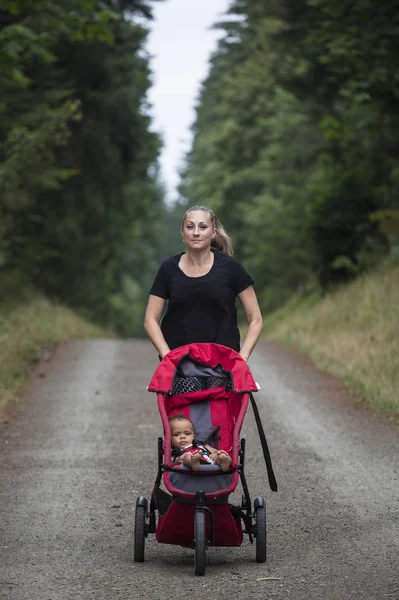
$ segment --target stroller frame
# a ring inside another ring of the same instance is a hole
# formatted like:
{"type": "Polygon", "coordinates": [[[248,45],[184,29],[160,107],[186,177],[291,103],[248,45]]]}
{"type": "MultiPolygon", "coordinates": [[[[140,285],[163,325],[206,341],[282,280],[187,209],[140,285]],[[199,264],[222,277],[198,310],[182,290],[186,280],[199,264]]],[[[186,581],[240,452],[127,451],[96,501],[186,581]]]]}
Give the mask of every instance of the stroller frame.
{"type": "MultiPolygon", "coordinates": [[[[240,438],[237,464],[233,464],[228,474],[238,474],[242,489],[242,500],[239,506],[228,503],[228,495],[209,493],[202,489],[198,489],[186,495],[172,492],[172,496],[161,488],[162,479],[165,474],[176,471],[176,467],[165,464],[164,438],[159,437],[157,450],[158,458],[158,469],[150,501],[144,496],[140,496],[136,499],[134,537],[134,562],[144,562],[145,540],[149,534],[157,534],[157,512],[159,512],[159,522],[173,504],[173,508],[193,517],[193,533],[189,544],[176,541],[171,536],[157,538],[159,542],[183,545],[194,549],[194,571],[196,575],[204,575],[206,568],[206,549],[212,546],[239,546],[242,542],[242,533],[248,535],[251,544],[255,541],[257,562],[265,563],[267,556],[266,500],[262,497],[256,497],[253,507],[244,471],[246,442],[245,438],[240,438]],[[218,513],[231,518],[231,529],[237,529],[232,538],[225,543],[220,543],[220,534],[216,533],[218,513]]],[[[267,469],[271,490],[277,492],[277,485],[263,428],[253,395],[247,387],[245,412],[249,396],[254,412],[267,469]]],[[[179,358],[189,355],[191,347],[212,347],[217,350],[222,349],[239,357],[235,351],[216,344],[194,344],[170,352],[179,358]]],[[[196,478],[197,473],[185,472],[184,476],[196,478]]],[[[151,388],[151,383],[148,390],[157,391],[151,388]]],[[[246,363],[242,361],[249,373],[246,363]]],[[[212,477],[213,473],[206,474],[212,477]]]]}

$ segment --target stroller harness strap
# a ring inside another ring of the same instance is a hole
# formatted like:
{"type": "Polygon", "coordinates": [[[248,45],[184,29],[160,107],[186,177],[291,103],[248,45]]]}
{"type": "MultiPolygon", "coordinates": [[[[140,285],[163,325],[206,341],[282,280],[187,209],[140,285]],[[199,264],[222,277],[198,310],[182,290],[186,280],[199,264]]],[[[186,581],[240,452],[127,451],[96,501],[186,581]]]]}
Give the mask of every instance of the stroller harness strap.
{"type": "Polygon", "coordinates": [[[278,488],[277,483],[273,469],[271,458],[267,442],[262,423],[260,418],[259,411],[252,393],[249,394],[254,413],[255,419],[257,426],[262,447],[265,462],[267,470],[268,478],[270,487],[272,491],[277,492],[278,488]]]}

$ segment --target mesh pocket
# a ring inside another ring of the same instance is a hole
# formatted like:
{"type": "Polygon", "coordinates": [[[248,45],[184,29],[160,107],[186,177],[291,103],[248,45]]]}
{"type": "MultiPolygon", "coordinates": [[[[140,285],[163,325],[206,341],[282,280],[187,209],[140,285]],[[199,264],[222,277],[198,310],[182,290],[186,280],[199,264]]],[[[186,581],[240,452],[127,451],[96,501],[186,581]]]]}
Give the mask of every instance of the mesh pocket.
{"type": "Polygon", "coordinates": [[[220,387],[230,390],[232,386],[230,381],[226,377],[212,376],[201,377],[199,376],[193,376],[189,377],[175,377],[172,394],[183,394],[191,392],[195,392],[220,387]]]}
{"type": "Polygon", "coordinates": [[[185,378],[181,377],[176,377],[173,385],[172,394],[180,394],[192,392],[200,391],[204,389],[202,384],[201,377],[189,377],[185,378]]]}
{"type": "Polygon", "coordinates": [[[230,390],[231,388],[231,383],[226,377],[210,376],[203,379],[206,379],[206,385],[205,389],[209,389],[218,387],[222,387],[226,390],[230,390]]]}

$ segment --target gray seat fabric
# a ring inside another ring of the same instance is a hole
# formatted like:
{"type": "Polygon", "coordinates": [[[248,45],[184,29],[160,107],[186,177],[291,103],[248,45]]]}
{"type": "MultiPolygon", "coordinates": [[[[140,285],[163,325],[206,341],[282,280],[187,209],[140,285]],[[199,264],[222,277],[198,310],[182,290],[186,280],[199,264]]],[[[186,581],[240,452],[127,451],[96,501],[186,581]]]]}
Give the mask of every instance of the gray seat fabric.
{"type": "Polygon", "coordinates": [[[185,492],[194,493],[199,490],[203,490],[207,494],[228,488],[231,485],[233,474],[220,472],[220,475],[214,475],[210,473],[220,468],[216,465],[201,465],[200,472],[204,472],[204,475],[192,475],[181,472],[185,469],[189,471],[191,470],[183,465],[178,471],[177,469],[169,473],[169,481],[174,487],[185,492]],[[208,476],[206,473],[208,470],[208,476]]]}
{"type": "Polygon", "coordinates": [[[223,370],[221,366],[215,367],[215,368],[200,364],[194,361],[191,358],[187,357],[181,360],[178,366],[176,371],[176,375],[181,377],[204,376],[229,377],[230,374],[226,371],[223,370]]]}

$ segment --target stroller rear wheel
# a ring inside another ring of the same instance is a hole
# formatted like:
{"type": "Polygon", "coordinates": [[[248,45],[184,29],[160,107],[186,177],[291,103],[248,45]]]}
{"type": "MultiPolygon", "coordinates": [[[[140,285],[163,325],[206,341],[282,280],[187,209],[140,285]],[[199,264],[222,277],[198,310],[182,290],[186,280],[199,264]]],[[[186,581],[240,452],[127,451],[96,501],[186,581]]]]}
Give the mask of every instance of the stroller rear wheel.
{"type": "Polygon", "coordinates": [[[135,517],[134,540],[134,562],[143,562],[144,560],[145,538],[147,534],[146,527],[146,506],[137,502],[136,506],[135,517]]]}
{"type": "Polygon", "coordinates": [[[266,507],[265,502],[263,498],[260,497],[255,500],[254,506],[255,512],[255,530],[254,534],[256,539],[256,561],[260,563],[266,562],[267,552],[266,545],[267,547],[267,535],[266,512],[266,507]]]}
{"type": "Polygon", "coordinates": [[[206,566],[206,549],[207,545],[206,528],[206,519],[205,510],[197,509],[195,514],[194,533],[195,554],[194,559],[194,565],[195,575],[204,575],[206,566]]]}

